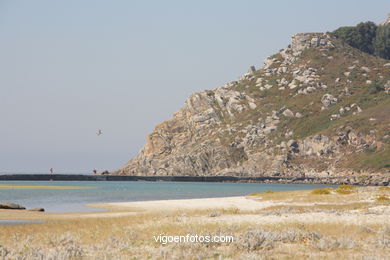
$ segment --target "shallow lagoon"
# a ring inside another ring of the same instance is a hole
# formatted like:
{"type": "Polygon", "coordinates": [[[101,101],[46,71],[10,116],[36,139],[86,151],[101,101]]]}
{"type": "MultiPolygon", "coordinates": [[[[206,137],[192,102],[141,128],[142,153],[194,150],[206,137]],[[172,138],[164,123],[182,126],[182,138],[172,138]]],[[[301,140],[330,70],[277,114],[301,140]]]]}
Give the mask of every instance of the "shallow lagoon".
{"type": "Polygon", "coordinates": [[[302,190],[313,189],[319,187],[324,187],[330,185],[286,184],[235,183],[178,182],[153,182],[129,181],[125,182],[113,181],[40,181],[1,181],[0,185],[19,186],[69,186],[88,187],[90,188],[54,189],[47,189],[39,187],[36,189],[27,188],[29,189],[18,188],[14,189],[0,189],[0,202],[12,202],[20,204],[28,208],[44,207],[47,212],[57,213],[95,211],[100,210],[85,206],[86,204],[95,203],[113,202],[136,201],[178,199],[202,198],[240,196],[255,192],[263,192],[269,190],[277,191],[302,190]]]}

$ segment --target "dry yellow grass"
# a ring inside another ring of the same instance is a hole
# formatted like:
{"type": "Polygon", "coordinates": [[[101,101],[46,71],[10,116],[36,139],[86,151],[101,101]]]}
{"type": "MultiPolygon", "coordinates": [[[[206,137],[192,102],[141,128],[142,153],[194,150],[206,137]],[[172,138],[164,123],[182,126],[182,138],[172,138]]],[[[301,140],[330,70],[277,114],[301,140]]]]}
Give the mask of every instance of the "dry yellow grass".
{"type": "Polygon", "coordinates": [[[336,190],[337,193],[342,194],[349,194],[357,192],[355,191],[356,187],[349,185],[339,185],[337,189],[336,190]]]}
{"type": "Polygon", "coordinates": [[[257,211],[257,212],[261,212],[274,210],[287,209],[298,212],[311,212],[332,211],[340,211],[338,212],[344,211],[360,209],[362,209],[373,205],[373,203],[371,202],[350,202],[352,203],[334,204],[320,204],[308,205],[306,206],[302,205],[294,206],[296,205],[288,206],[283,205],[281,206],[274,206],[266,208],[265,209],[261,211],[257,211]]]}
{"type": "Polygon", "coordinates": [[[350,203],[351,201],[358,200],[365,198],[367,198],[367,196],[360,193],[360,188],[355,188],[352,192],[345,194],[341,194],[337,192],[337,189],[327,188],[323,188],[331,193],[326,196],[313,196],[313,190],[291,191],[286,191],[271,193],[262,193],[250,194],[250,196],[254,199],[265,201],[279,202],[283,202],[287,203],[292,201],[302,203],[350,203]]]}
{"type": "Polygon", "coordinates": [[[378,197],[377,196],[376,201],[381,202],[390,202],[390,198],[384,195],[382,195],[378,197]]]}
{"type": "Polygon", "coordinates": [[[268,190],[264,192],[257,192],[248,194],[248,196],[262,196],[264,194],[271,194],[275,193],[275,192],[271,190],[268,190]]]}
{"type": "MultiPolygon", "coordinates": [[[[341,195],[333,191],[325,196],[313,196],[311,191],[298,191],[263,193],[258,196],[247,197],[263,203],[274,203],[273,206],[254,211],[243,210],[238,207],[228,207],[221,209],[207,209],[165,210],[149,212],[137,212],[130,216],[91,218],[79,218],[91,214],[104,214],[106,213],[54,214],[20,211],[0,210],[0,219],[8,218],[45,219],[46,223],[9,226],[1,226],[0,239],[0,252],[3,245],[15,258],[22,255],[28,259],[34,254],[41,254],[47,257],[57,253],[57,259],[69,259],[81,257],[88,259],[148,259],[214,259],[220,257],[234,259],[255,259],[259,255],[272,259],[349,259],[353,256],[360,259],[366,257],[385,258],[390,252],[386,241],[390,241],[390,225],[383,224],[368,224],[359,220],[367,217],[366,210],[389,207],[374,200],[378,195],[378,189],[357,187],[353,194],[341,195]],[[165,235],[208,234],[229,234],[235,236],[235,243],[195,244],[173,244],[161,245],[152,238],[161,234],[165,235]],[[323,221],[312,222],[305,217],[305,214],[323,214],[323,221]],[[252,220],[270,214],[273,219],[278,219],[278,225],[264,221],[252,220]],[[238,218],[250,214],[246,221],[239,222],[219,221],[230,217],[238,218]],[[338,220],[337,215],[348,216],[358,221],[352,222],[338,220]],[[292,221],[290,217],[296,215],[303,215],[300,221],[292,221]],[[248,244],[257,246],[251,249],[245,249],[248,244]],[[67,255],[70,258],[60,258],[67,255]],[[373,198],[370,202],[365,199],[373,198]]],[[[111,206],[108,213],[128,213],[132,208],[116,208],[111,206]]],[[[375,213],[374,218],[389,213],[375,213]]]]}
{"type": "Polygon", "coordinates": [[[311,194],[318,195],[325,195],[330,194],[332,189],[330,188],[317,188],[313,190],[312,190],[311,194]]]}
{"type": "MultiPolygon", "coordinates": [[[[251,253],[272,256],[288,257],[288,259],[308,259],[325,251],[327,255],[323,255],[323,259],[330,259],[342,255],[347,257],[353,254],[365,254],[358,244],[362,241],[379,240],[383,227],[373,225],[369,227],[344,223],[329,223],[317,224],[287,223],[278,225],[256,224],[247,223],[234,226],[214,223],[188,222],[193,216],[188,212],[186,216],[182,216],[183,213],[176,212],[166,216],[154,213],[140,214],[133,217],[127,217],[96,219],[90,219],[59,221],[52,221],[42,224],[32,224],[20,226],[4,226],[0,235],[0,245],[12,248],[16,243],[16,238],[19,244],[28,241],[30,250],[36,247],[50,249],[59,240],[69,237],[66,243],[74,243],[83,248],[87,248],[92,245],[97,248],[95,252],[98,256],[119,259],[128,259],[135,255],[142,259],[147,258],[158,259],[162,251],[167,251],[167,260],[188,253],[186,259],[196,259],[192,253],[192,251],[208,256],[219,255],[226,257],[230,256],[234,259],[251,253]],[[173,247],[171,245],[163,246],[153,240],[153,235],[220,234],[233,234],[236,239],[254,228],[259,228],[283,234],[285,232],[298,232],[320,234],[321,238],[313,240],[308,237],[300,242],[273,242],[276,244],[268,249],[261,249],[248,251],[237,248],[235,244],[205,244],[197,245],[193,244],[173,247]],[[333,248],[332,243],[339,243],[345,239],[354,245],[351,249],[340,246],[333,248]],[[324,238],[329,239],[330,246],[326,244],[319,249],[314,247],[324,238]],[[348,231],[348,236],[344,235],[348,231]]],[[[376,255],[386,255],[387,249],[372,247],[377,249],[376,255]]],[[[196,213],[202,215],[204,211],[196,213]]]]}
{"type": "Polygon", "coordinates": [[[379,188],[380,191],[390,192],[390,187],[388,186],[382,186],[380,187],[379,188]]]}

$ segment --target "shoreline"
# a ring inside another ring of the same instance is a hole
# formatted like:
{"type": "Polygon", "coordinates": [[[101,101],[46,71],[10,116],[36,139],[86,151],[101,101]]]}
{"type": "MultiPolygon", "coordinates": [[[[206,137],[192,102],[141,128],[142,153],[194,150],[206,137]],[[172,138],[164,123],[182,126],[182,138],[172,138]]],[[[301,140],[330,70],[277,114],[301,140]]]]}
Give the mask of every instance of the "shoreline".
{"type": "MultiPolygon", "coordinates": [[[[290,202],[289,196],[300,196],[305,193],[310,196],[311,190],[295,190],[291,191],[279,191],[270,193],[264,192],[239,196],[212,197],[206,198],[194,198],[172,199],[153,200],[137,201],[89,203],[83,205],[90,208],[100,209],[99,211],[71,212],[56,213],[46,212],[37,212],[25,210],[0,209],[0,220],[37,220],[46,221],[69,220],[81,218],[100,218],[121,217],[147,213],[199,211],[209,211],[228,210],[246,212],[251,212],[260,211],[269,208],[283,206],[287,206],[292,207],[296,206],[301,207],[317,205],[317,206],[326,205],[326,202],[317,201],[313,204],[312,202],[299,202],[301,201],[290,202]]],[[[368,190],[379,189],[373,186],[371,187],[355,187],[358,189],[368,190]]],[[[349,204],[347,202],[333,202],[330,204],[335,205],[349,204]]],[[[339,198],[344,198],[349,196],[339,195],[339,198]]]]}
{"type": "Polygon", "coordinates": [[[35,212],[27,210],[0,209],[0,220],[40,220],[44,221],[51,220],[58,220],[78,218],[103,217],[101,218],[120,216],[127,216],[142,213],[147,213],[165,211],[204,210],[234,208],[241,210],[258,210],[275,205],[273,203],[265,202],[259,202],[251,199],[251,196],[248,195],[244,196],[236,196],[218,197],[202,198],[180,199],[147,200],[143,201],[112,202],[102,203],[93,203],[83,204],[87,207],[101,210],[97,211],[73,212],[64,212],[60,213],[52,212],[35,212]]]}
{"type": "Polygon", "coordinates": [[[242,182],[247,183],[269,183],[292,184],[321,184],[334,185],[347,184],[365,186],[388,186],[390,182],[390,174],[379,174],[375,175],[353,176],[325,177],[285,177],[273,176],[251,177],[221,176],[141,176],[119,175],[94,175],[72,174],[0,174],[0,181],[146,181],[155,182],[159,181],[174,182],[227,182],[238,183],[242,182]]]}
{"type": "Polygon", "coordinates": [[[81,218],[101,218],[122,217],[145,213],[154,213],[164,211],[168,212],[181,211],[188,211],[225,209],[252,210],[260,210],[267,207],[273,206],[275,204],[268,202],[261,202],[252,200],[250,196],[232,196],[230,197],[220,197],[185,199],[170,199],[160,200],[138,201],[120,202],[98,203],[84,204],[84,206],[91,208],[99,209],[102,211],[70,212],[62,213],[36,212],[24,210],[0,209],[0,220],[33,221],[48,221],[69,220],[81,218]]]}

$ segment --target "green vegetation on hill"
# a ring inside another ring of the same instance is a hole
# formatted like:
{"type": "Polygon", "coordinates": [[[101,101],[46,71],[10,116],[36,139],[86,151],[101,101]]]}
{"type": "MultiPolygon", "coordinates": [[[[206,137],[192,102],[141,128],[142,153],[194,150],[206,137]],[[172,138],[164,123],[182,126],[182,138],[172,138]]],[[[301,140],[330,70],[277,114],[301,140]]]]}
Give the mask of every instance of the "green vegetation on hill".
{"type": "Polygon", "coordinates": [[[387,26],[379,26],[376,32],[376,36],[374,40],[373,40],[375,48],[375,55],[386,59],[390,59],[390,25],[385,25],[387,26]]]}
{"type": "Polygon", "coordinates": [[[390,59],[390,25],[382,25],[378,26],[374,23],[369,21],[370,22],[359,23],[358,25],[354,26],[341,27],[336,30],[332,32],[333,35],[351,46],[360,50],[367,53],[386,59],[390,59]]]}

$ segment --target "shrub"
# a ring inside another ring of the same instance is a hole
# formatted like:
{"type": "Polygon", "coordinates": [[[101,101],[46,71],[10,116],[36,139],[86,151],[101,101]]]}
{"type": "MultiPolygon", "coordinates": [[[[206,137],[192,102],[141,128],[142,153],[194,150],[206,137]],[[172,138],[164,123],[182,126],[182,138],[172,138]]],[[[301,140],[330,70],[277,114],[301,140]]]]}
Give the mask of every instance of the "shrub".
{"type": "Polygon", "coordinates": [[[352,190],[356,188],[355,187],[351,185],[347,185],[344,184],[340,185],[339,184],[338,189],[348,190],[352,190]]]}
{"type": "Polygon", "coordinates": [[[372,94],[376,94],[382,91],[384,91],[384,89],[383,84],[381,84],[377,82],[370,84],[369,87],[369,93],[372,94]]]}
{"type": "Polygon", "coordinates": [[[313,190],[312,189],[311,194],[318,195],[322,195],[329,194],[331,193],[329,188],[317,188],[313,190]]]}
{"type": "Polygon", "coordinates": [[[270,249],[274,247],[276,243],[293,243],[305,241],[309,240],[316,241],[322,238],[321,234],[314,232],[305,232],[298,229],[292,229],[276,231],[267,230],[262,228],[255,228],[257,229],[252,229],[242,234],[238,239],[236,245],[239,249],[243,249],[248,251],[252,251],[262,249],[270,249]]]}
{"type": "Polygon", "coordinates": [[[314,242],[313,245],[316,248],[321,251],[330,251],[334,250],[340,246],[340,244],[337,240],[329,238],[322,238],[319,240],[314,242]]]}
{"type": "Polygon", "coordinates": [[[382,58],[389,59],[390,59],[390,28],[389,24],[384,26],[379,26],[376,33],[376,36],[373,43],[375,54],[376,55],[382,58]]]}
{"type": "Polygon", "coordinates": [[[211,212],[207,215],[210,217],[217,217],[221,215],[221,212],[219,211],[215,211],[211,212]]]}
{"type": "Polygon", "coordinates": [[[277,238],[277,233],[270,231],[264,230],[260,228],[260,229],[249,230],[249,231],[245,233],[241,236],[240,237],[237,242],[236,245],[239,249],[243,249],[249,251],[268,248],[267,249],[274,247],[273,246],[275,241],[277,241],[276,236],[277,238]]]}
{"type": "Polygon", "coordinates": [[[356,192],[355,189],[355,187],[350,185],[339,185],[337,189],[336,190],[337,193],[342,194],[350,194],[356,192]]]}
{"type": "Polygon", "coordinates": [[[219,213],[223,214],[221,213],[226,214],[238,214],[240,213],[240,209],[236,208],[237,207],[233,207],[231,208],[224,209],[219,213]]]}
{"type": "Polygon", "coordinates": [[[386,186],[383,186],[378,188],[380,189],[378,190],[383,191],[390,191],[390,187],[386,186]]]}
{"type": "Polygon", "coordinates": [[[356,192],[353,190],[349,190],[337,189],[336,192],[340,194],[350,194],[356,192]]]}
{"type": "Polygon", "coordinates": [[[271,190],[268,190],[263,193],[258,192],[252,193],[251,193],[247,196],[260,196],[264,194],[264,193],[269,194],[271,194],[275,192],[271,190]]]}
{"type": "Polygon", "coordinates": [[[390,202],[390,198],[386,197],[388,196],[382,195],[378,197],[377,197],[376,201],[381,202],[390,202]]]}
{"type": "Polygon", "coordinates": [[[363,52],[371,54],[386,59],[390,59],[390,25],[382,25],[378,26],[372,22],[366,22],[364,23],[360,23],[356,26],[341,27],[332,32],[332,35],[346,43],[352,47],[356,48],[363,52]]]}
{"type": "Polygon", "coordinates": [[[366,22],[364,23],[360,23],[356,26],[346,27],[342,27],[334,31],[333,35],[342,40],[351,46],[360,50],[367,53],[372,54],[374,53],[374,47],[373,43],[376,36],[377,27],[375,23],[371,22],[366,22]]]}
{"type": "Polygon", "coordinates": [[[0,245],[0,255],[3,259],[7,259],[5,258],[10,252],[7,247],[0,245]]]}

